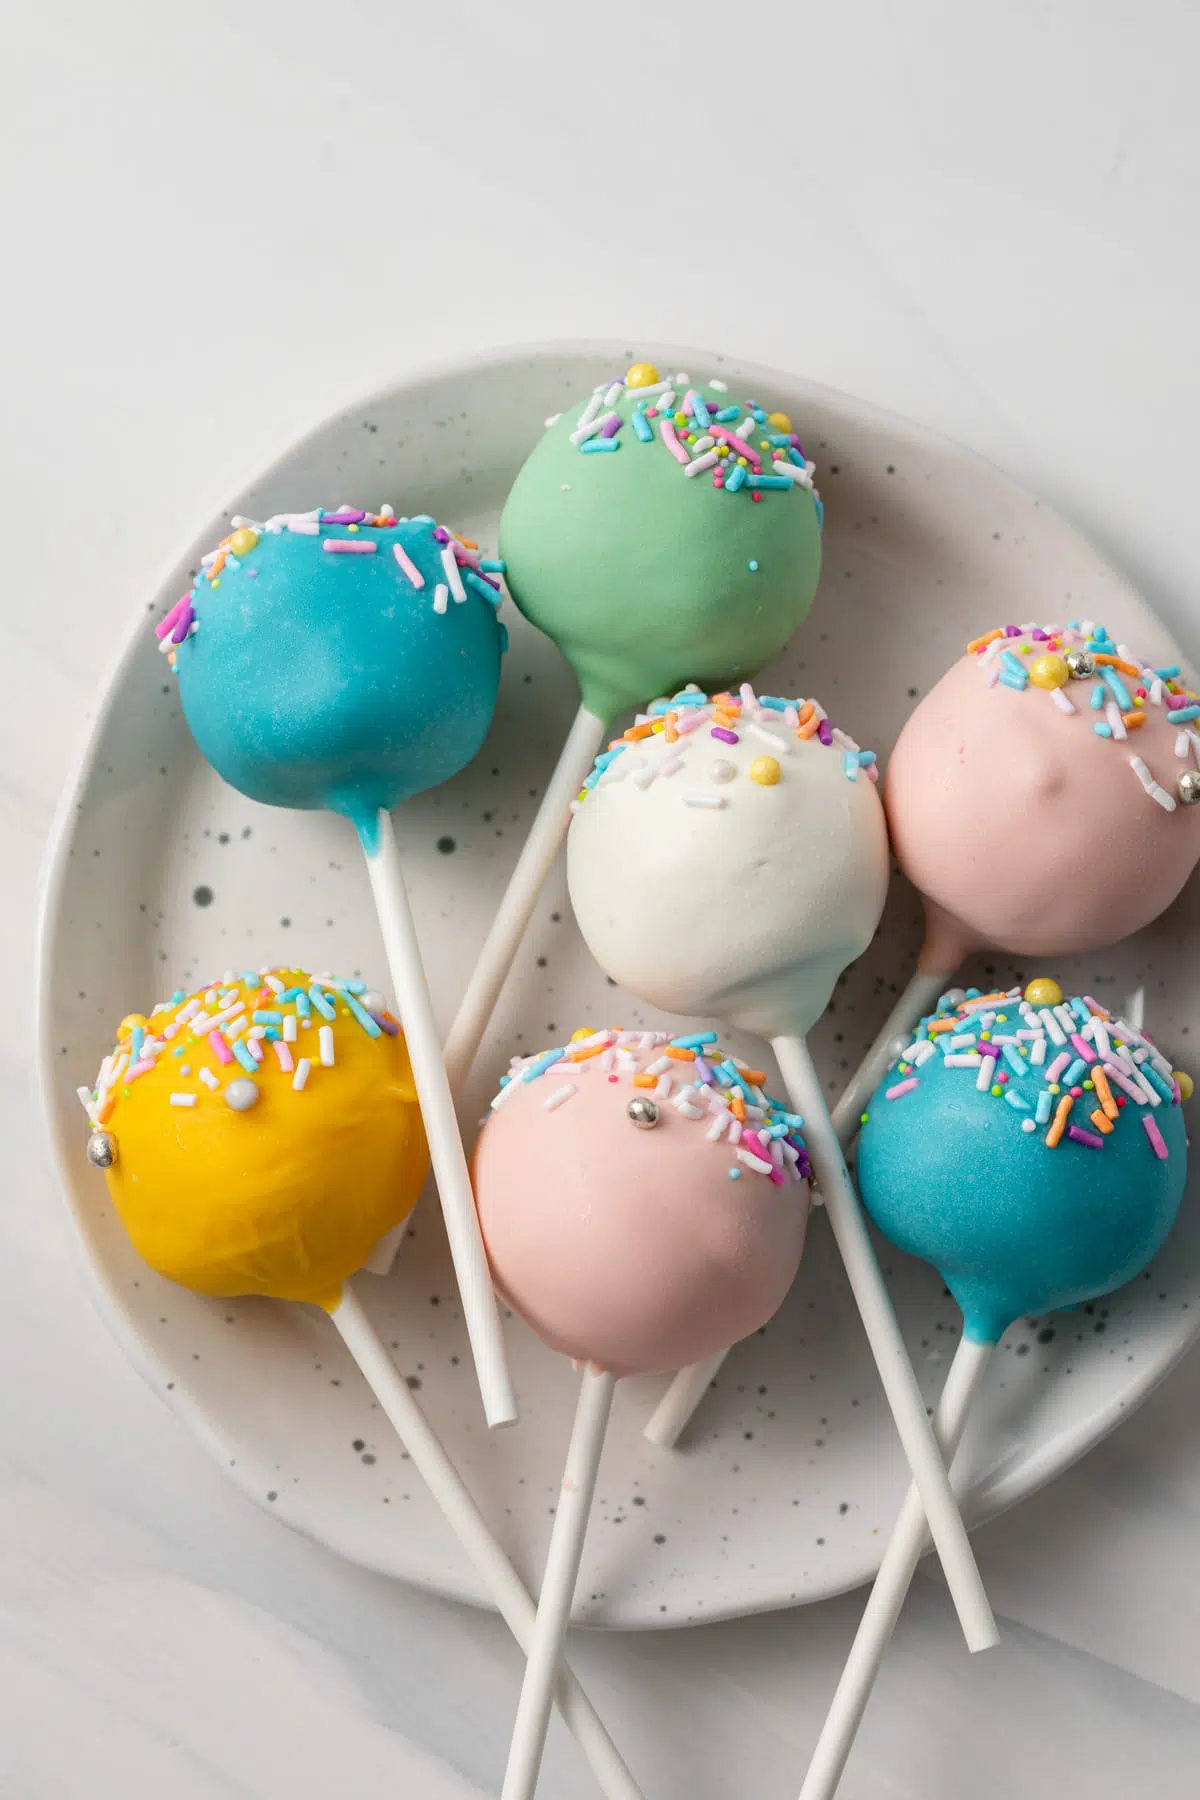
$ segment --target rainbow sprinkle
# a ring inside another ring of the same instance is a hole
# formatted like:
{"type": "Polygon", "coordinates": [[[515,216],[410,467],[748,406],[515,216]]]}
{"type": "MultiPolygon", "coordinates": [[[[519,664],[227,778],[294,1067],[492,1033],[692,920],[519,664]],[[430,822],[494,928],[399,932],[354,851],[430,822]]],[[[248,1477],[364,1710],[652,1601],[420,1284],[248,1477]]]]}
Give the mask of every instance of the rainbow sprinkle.
{"type": "Polygon", "coordinates": [[[324,974],[298,985],[284,985],[296,971],[265,969],[226,973],[189,999],[181,990],[156,1005],[149,1016],[131,1015],[119,1027],[116,1045],[103,1060],[93,1085],[76,1090],[93,1129],[105,1127],[132,1085],[169,1055],[178,1087],[169,1094],[169,1105],[185,1109],[224,1103],[226,1081],[262,1078],[265,1044],[269,1043],[281,1073],[294,1074],[291,1089],[302,1092],[314,1067],[335,1069],[333,1024],[326,1021],[313,1030],[312,1008],[319,996],[321,1020],[350,1019],[369,1037],[398,1035],[399,1024],[362,982],[324,974]],[[291,1044],[307,1044],[314,1054],[293,1059],[291,1044]]]}
{"type": "MultiPolygon", "coordinates": [[[[765,786],[780,780],[781,761],[793,753],[794,740],[812,740],[841,754],[844,778],[854,783],[862,772],[871,782],[878,782],[876,753],[862,750],[848,734],[833,726],[818,701],[757,695],[747,681],[738,691],[707,695],[693,683],[669,698],[654,700],[625,732],[600,753],[571,808],[574,813],[602,780],[623,780],[628,776],[641,788],[681,772],[696,745],[710,751],[713,743],[736,745],[746,736],[774,752],[774,756],[762,756],[749,768],[750,779],[765,786]],[[650,766],[637,747],[655,738],[673,748],[673,754],[650,766]]],[[[684,804],[716,810],[726,805],[722,796],[691,791],[682,795],[684,804]]],[[[709,779],[720,784],[733,779],[733,766],[720,758],[707,764],[709,779]]]]}
{"type": "Polygon", "coordinates": [[[675,1036],[662,1032],[582,1029],[566,1045],[525,1057],[514,1057],[490,1108],[500,1109],[517,1089],[553,1073],[555,1079],[544,1103],[544,1111],[554,1112],[574,1098],[580,1078],[617,1082],[626,1078],[635,1094],[673,1108],[681,1117],[704,1126],[707,1140],[734,1150],[729,1176],[737,1180],[745,1169],[767,1176],[774,1186],[790,1181],[812,1181],[812,1168],[802,1132],[803,1119],[764,1092],[765,1074],[722,1052],[715,1030],[675,1036]]]}
{"type": "Polygon", "coordinates": [[[900,1103],[920,1085],[922,1069],[932,1060],[965,1073],[961,1078],[1008,1107],[1018,1128],[1027,1133],[1041,1129],[1050,1150],[1072,1142],[1092,1152],[1101,1151],[1126,1114],[1139,1118],[1154,1156],[1165,1159],[1169,1151],[1153,1115],[1157,1106],[1180,1104],[1180,1088],[1173,1070],[1149,1037],[1086,996],[1048,1001],[1028,994],[1056,984],[1036,983],[1024,992],[1020,987],[986,993],[972,987],[961,1000],[943,996],[936,1011],[924,1017],[891,1070],[897,1078],[882,1090],[882,1103],[900,1103]]]}
{"type": "MultiPolygon", "coordinates": [[[[813,480],[815,469],[784,414],[768,414],[752,399],[741,403],[724,401],[728,385],[714,378],[705,384],[720,397],[707,400],[684,372],[648,384],[640,379],[649,366],[638,364],[625,375],[598,383],[569,437],[579,453],[616,452],[628,441],[670,455],[689,479],[711,473],[711,486],[732,495],[744,490],[758,504],[767,492],[806,490],[811,494],[821,529],[825,513],[813,480]],[[621,435],[628,423],[632,434],[621,435]]],[[[561,413],[546,421],[548,427],[557,423],[561,413]]]]}
{"type": "MultiPolygon", "coordinates": [[[[366,557],[390,546],[398,570],[415,594],[427,591],[428,581],[403,544],[396,537],[362,535],[371,532],[388,534],[405,525],[423,527],[432,541],[433,558],[446,578],[434,585],[431,602],[433,612],[445,616],[452,595],[456,605],[466,602],[469,590],[498,610],[504,596],[498,579],[506,569],[499,559],[481,557],[478,544],[437,523],[429,514],[398,517],[389,504],[372,513],[346,506],[330,512],[317,508],[305,513],[281,513],[261,522],[234,515],[230,531],[213,551],[205,555],[192,588],[175,603],[153,629],[171,669],[177,670],[177,648],[201,629],[200,603],[211,598],[223,579],[243,571],[249,578],[259,574],[252,556],[264,537],[288,533],[319,538],[322,553],[366,557]]],[[[502,648],[508,647],[503,626],[502,648]]]]}
{"type": "MultiPolygon", "coordinates": [[[[1102,740],[1125,747],[1158,708],[1177,729],[1173,755],[1185,763],[1190,753],[1200,768],[1200,735],[1188,728],[1200,715],[1200,697],[1181,682],[1179,666],[1152,667],[1125,646],[1114,641],[1106,627],[1090,620],[1075,621],[1064,625],[1010,624],[994,628],[971,642],[966,651],[978,661],[988,687],[1003,686],[1019,693],[1043,691],[1060,712],[1071,715],[1082,707],[1095,715],[1091,730],[1102,740]],[[1068,652],[1086,655],[1093,662],[1089,673],[1073,674],[1066,665],[1068,652]]],[[[1132,773],[1152,801],[1170,814],[1180,803],[1131,746],[1123,750],[1132,773]]]]}

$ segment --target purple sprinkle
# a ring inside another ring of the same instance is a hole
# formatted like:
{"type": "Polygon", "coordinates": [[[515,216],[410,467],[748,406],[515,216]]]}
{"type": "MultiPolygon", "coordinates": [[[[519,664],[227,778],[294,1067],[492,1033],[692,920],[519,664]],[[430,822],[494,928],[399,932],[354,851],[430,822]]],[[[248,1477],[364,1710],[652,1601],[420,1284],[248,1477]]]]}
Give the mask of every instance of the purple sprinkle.
{"type": "Polygon", "coordinates": [[[433,534],[435,541],[444,545],[450,541],[450,535],[444,527],[437,526],[433,534]]]}
{"type": "Polygon", "coordinates": [[[186,604],[171,635],[172,643],[180,644],[186,637],[194,618],[194,610],[190,604],[186,604]]]}
{"type": "Polygon", "coordinates": [[[348,525],[362,522],[367,516],[364,511],[350,511],[331,513],[321,513],[321,525],[341,524],[348,525]]]}
{"type": "Polygon", "coordinates": [[[1049,641],[1048,634],[1040,628],[1035,627],[1031,632],[1031,637],[1036,641],[1042,642],[1049,641]]]}
{"type": "Polygon", "coordinates": [[[1103,1149],[1104,1145],[1103,1137],[1071,1124],[1067,1130],[1068,1137],[1095,1149],[1103,1149]]]}
{"type": "Polygon", "coordinates": [[[604,438],[612,438],[622,429],[622,421],[619,415],[614,414],[602,428],[600,434],[604,438]]]}
{"type": "Polygon", "coordinates": [[[399,1035],[399,1025],[383,1014],[372,1012],[370,1016],[386,1035],[393,1036],[399,1035]]]}
{"type": "Polygon", "coordinates": [[[821,743],[826,746],[832,745],[832,728],[828,719],[822,719],[819,724],[817,734],[821,743]]]}
{"type": "Polygon", "coordinates": [[[1020,637],[1022,634],[1019,627],[1010,624],[1005,627],[1005,635],[1008,637],[1020,637]]]}
{"type": "Polygon", "coordinates": [[[740,741],[737,734],[723,727],[712,727],[710,733],[711,737],[730,744],[736,744],[740,741]]]}

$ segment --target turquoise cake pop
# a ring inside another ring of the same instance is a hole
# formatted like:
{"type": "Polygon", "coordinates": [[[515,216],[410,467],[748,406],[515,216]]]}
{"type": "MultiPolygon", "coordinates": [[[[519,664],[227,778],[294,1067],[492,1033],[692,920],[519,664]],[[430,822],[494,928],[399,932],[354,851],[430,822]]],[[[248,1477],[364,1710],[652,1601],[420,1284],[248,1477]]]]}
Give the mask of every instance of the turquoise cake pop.
{"type": "Polygon", "coordinates": [[[184,713],[199,748],[221,777],[254,800],[289,808],[334,810],[350,819],[369,849],[375,845],[378,813],[451,778],[475,756],[492,722],[506,633],[496,614],[501,600],[495,564],[482,565],[476,552],[427,515],[407,519],[346,509],[273,519],[262,528],[243,520],[203,566],[171,629],[184,713]]]}
{"type": "Polygon", "coordinates": [[[294,809],[329,809],[352,822],[365,853],[400,1016],[405,1030],[486,1414],[491,1424],[509,1423],[517,1416],[496,1304],[391,818],[393,806],[449,779],[475,756],[492,722],[506,633],[498,615],[502,566],[425,514],[399,519],[388,506],[372,512],[348,507],[278,515],[262,524],[242,518],[203,563],[192,588],[155,628],[177,671],[183,711],[200,751],[226,781],[256,801],[294,809]]]}
{"type": "MultiPolygon", "coordinates": [[[[1149,1037],[1087,996],[1065,997],[1057,981],[1039,977],[1022,992],[946,994],[894,1060],[863,1117],[857,1164],[860,1196],[876,1224],[894,1244],[934,1264],[963,1311],[963,1333],[934,1419],[935,1432],[949,1460],[956,1450],[993,1349],[1016,1319],[1078,1305],[1112,1291],[1137,1275],[1160,1249],[1176,1218],[1186,1183],[1188,1143],[1181,1102],[1193,1092],[1191,1079],[1169,1063],[1149,1037]]],[[[921,1503],[913,1488],[904,1503],[801,1790],[801,1800],[832,1800],[887,1646],[926,1541],[921,1503]]]]}

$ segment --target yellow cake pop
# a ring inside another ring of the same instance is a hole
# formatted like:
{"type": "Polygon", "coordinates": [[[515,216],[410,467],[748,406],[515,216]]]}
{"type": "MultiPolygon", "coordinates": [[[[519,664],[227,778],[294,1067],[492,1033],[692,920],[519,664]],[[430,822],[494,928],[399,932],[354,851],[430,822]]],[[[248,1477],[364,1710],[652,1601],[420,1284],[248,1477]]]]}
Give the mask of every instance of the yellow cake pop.
{"type": "Polygon", "coordinates": [[[426,1177],[429,1157],[407,1050],[397,1023],[363,983],[285,969],[228,975],[189,996],[179,990],[147,1016],[128,1014],[92,1088],[79,1091],[93,1126],[88,1159],[104,1170],[116,1209],[137,1250],[158,1273],[199,1293],[223,1296],[257,1294],[337,1307],[344,1282],[364,1265],[374,1245],[410,1214],[426,1177]]]}

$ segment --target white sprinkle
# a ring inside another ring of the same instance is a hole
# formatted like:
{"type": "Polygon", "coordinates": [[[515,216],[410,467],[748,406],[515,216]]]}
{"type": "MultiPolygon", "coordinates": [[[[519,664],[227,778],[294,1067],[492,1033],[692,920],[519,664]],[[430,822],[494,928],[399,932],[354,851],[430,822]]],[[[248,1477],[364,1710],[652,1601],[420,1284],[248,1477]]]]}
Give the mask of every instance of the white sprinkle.
{"type": "Polygon", "coordinates": [[[1174,754],[1178,759],[1186,760],[1190,748],[1188,733],[1184,730],[1180,730],[1176,735],[1174,743],[1174,754]]]}
{"type": "Polygon", "coordinates": [[[677,1110],[684,1116],[691,1119],[700,1119],[704,1117],[704,1110],[690,1103],[684,1103],[678,1098],[675,1102],[677,1110]]]}
{"type": "Polygon", "coordinates": [[[1057,1047],[1062,1047],[1066,1044],[1067,1040],[1061,1026],[1048,1008],[1041,1016],[1045,1030],[1051,1041],[1057,1047]]]}
{"type": "Polygon", "coordinates": [[[176,1016],[176,1023],[181,1025],[190,1022],[201,1010],[201,1004],[198,998],[193,998],[180,1011],[176,1016]]]}
{"type": "Polygon", "coordinates": [[[204,1012],[200,1012],[194,1016],[191,1022],[193,1034],[198,1037],[207,1033],[214,1025],[214,1020],[210,1015],[204,1012]]]}
{"type": "Polygon", "coordinates": [[[554,1111],[562,1105],[578,1091],[577,1086],[573,1083],[568,1082],[558,1089],[545,1100],[543,1109],[549,1112],[554,1111]]]}
{"type": "Polygon", "coordinates": [[[977,1034],[967,1033],[951,1038],[947,1046],[949,1051],[956,1052],[969,1048],[974,1047],[977,1042],[977,1034]]]}
{"type": "Polygon", "coordinates": [[[1148,795],[1158,803],[1166,812],[1175,812],[1177,803],[1174,797],[1161,788],[1142,759],[1136,755],[1129,758],[1130,765],[1148,795]]]}
{"type": "Polygon", "coordinates": [[[671,1096],[674,1084],[673,1077],[665,1073],[658,1080],[651,1095],[655,1100],[664,1101],[671,1096]]]}
{"type": "Polygon", "coordinates": [[[609,387],[604,397],[604,405],[608,408],[613,408],[624,389],[624,383],[620,380],[615,380],[609,387]]]}
{"type": "Polygon", "coordinates": [[[283,1021],[282,1034],[283,1040],[288,1043],[294,1043],[297,1038],[297,1018],[295,1014],[285,1014],[283,1021]]]}
{"type": "Polygon", "coordinates": [[[705,1134],[706,1141],[713,1142],[719,1141],[725,1130],[730,1114],[721,1111],[712,1121],[705,1134]]]}
{"type": "Polygon", "coordinates": [[[741,726],[742,733],[755,738],[759,741],[770,746],[776,755],[791,755],[793,746],[787,737],[774,732],[764,725],[751,722],[741,726]]]}
{"type": "Polygon", "coordinates": [[[379,506],[378,511],[379,516],[390,518],[395,518],[395,509],[390,503],[384,502],[379,506]]]}
{"type": "Polygon", "coordinates": [[[683,796],[684,802],[687,806],[712,810],[723,810],[726,805],[725,797],[720,795],[694,793],[683,796]]]}
{"type": "Polygon", "coordinates": [[[986,1091],[991,1085],[996,1066],[996,1061],[994,1057],[989,1056],[982,1059],[980,1070],[976,1085],[978,1091],[986,1091]]]}
{"type": "Polygon", "coordinates": [[[335,1060],[333,1032],[332,1027],[327,1024],[319,1027],[319,1053],[322,1066],[329,1067],[334,1066],[335,1060]]]}
{"type": "Polygon", "coordinates": [[[686,372],[682,371],[678,371],[675,375],[674,379],[676,386],[688,386],[691,382],[691,376],[686,372]]]}
{"type": "Polygon", "coordinates": [[[674,385],[668,384],[663,392],[661,400],[656,410],[661,414],[670,412],[674,405],[676,395],[674,385]]]}
{"type": "Polygon", "coordinates": [[[660,777],[668,777],[678,772],[684,765],[684,758],[677,752],[673,752],[660,763],[658,770],[660,777]]]}
{"type": "MultiPolygon", "coordinates": [[[[944,1057],[943,1062],[946,1067],[958,1068],[981,1067],[984,1060],[979,1054],[971,1053],[969,1054],[949,1054],[944,1057]]],[[[995,1059],[989,1058],[993,1066],[995,1066],[995,1059]]]]}
{"type": "Polygon", "coordinates": [[[562,415],[560,413],[548,417],[544,422],[545,428],[549,429],[556,424],[562,415]]]}
{"type": "Polygon", "coordinates": [[[170,1106],[186,1108],[196,1107],[198,1101],[198,1095],[180,1092],[172,1092],[169,1097],[170,1106]]]}
{"type": "Polygon", "coordinates": [[[1113,739],[1120,741],[1127,741],[1128,733],[1119,710],[1114,701],[1109,700],[1104,707],[1105,718],[1109,724],[1113,739]]]}
{"type": "Polygon", "coordinates": [[[711,435],[705,434],[696,441],[691,447],[693,457],[698,457],[715,447],[715,441],[711,435]]]}
{"type": "Polygon", "coordinates": [[[232,1041],[245,1031],[249,1022],[245,1012],[224,1025],[222,1029],[227,1040],[232,1041]]]}
{"type": "Polygon", "coordinates": [[[1036,1122],[1033,1118],[1027,1117],[1022,1120],[1021,1129],[1026,1133],[1032,1133],[1036,1128],[1036,1122]]]}
{"type": "Polygon", "coordinates": [[[728,384],[719,378],[711,377],[706,385],[719,392],[728,392],[728,384]]]}
{"type": "Polygon", "coordinates": [[[669,1071],[671,1064],[671,1059],[665,1056],[658,1058],[647,1066],[644,1072],[648,1075],[657,1076],[669,1071]]]}
{"type": "Polygon", "coordinates": [[[594,423],[601,408],[603,394],[603,390],[596,390],[581,415],[576,429],[571,435],[570,441],[576,444],[585,440],[597,428],[594,423]]]}
{"type": "Polygon", "coordinates": [[[450,591],[456,603],[465,602],[467,595],[451,545],[444,545],[441,552],[441,560],[450,591]]]}
{"type": "Polygon", "coordinates": [[[204,1005],[211,1007],[216,1006],[218,1002],[218,994],[216,988],[209,988],[204,995],[204,1005]]]}
{"type": "Polygon", "coordinates": [[[1111,1044],[1106,1024],[1097,1018],[1093,1018],[1092,1040],[1102,1060],[1107,1058],[1111,1053],[1111,1044]]]}
{"type": "Polygon", "coordinates": [[[627,388],[626,393],[627,397],[633,399],[645,398],[668,392],[671,384],[666,381],[661,381],[651,385],[627,388]]]}
{"type": "Polygon", "coordinates": [[[1030,1056],[1031,1065],[1037,1067],[1043,1065],[1046,1054],[1046,1038],[1041,1035],[1034,1044],[1030,1056]]]}
{"type": "Polygon", "coordinates": [[[217,1077],[207,1068],[201,1068],[199,1071],[199,1079],[203,1082],[205,1086],[211,1090],[216,1090],[220,1085],[217,1077]]]}
{"type": "Polygon", "coordinates": [[[282,993],[285,989],[285,985],[278,977],[268,973],[263,976],[264,983],[276,994],[282,993]]]}
{"type": "Polygon", "coordinates": [[[79,1086],[76,1091],[79,1099],[88,1115],[89,1119],[93,1125],[97,1124],[98,1107],[92,1098],[91,1091],[83,1086],[79,1086]]]}
{"type": "Polygon", "coordinates": [[[311,1061],[307,1058],[301,1057],[297,1064],[292,1084],[293,1091],[301,1091],[305,1087],[311,1068],[311,1061]]]}
{"type": "Polygon", "coordinates": [[[735,434],[744,441],[752,435],[757,427],[757,423],[752,414],[735,428],[735,434]]]}
{"type": "Polygon", "coordinates": [[[686,476],[692,477],[716,465],[719,460],[716,450],[712,450],[705,454],[699,456],[688,464],[684,471],[686,476]]]}
{"type": "Polygon", "coordinates": [[[447,610],[449,595],[449,588],[444,584],[440,583],[435,586],[434,595],[434,611],[438,614],[444,614],[447,610]]]}
{"type": "Polygon", "coordinates": [[[655,780],[656,770],[651,766],[644,765],[635,769],[632,775],[633,782],[640,790],[644,790],[655,780]]]}
{"type": "Polygon", "coordinates": [[[1073,714],[1077,710],[1065,693],[1061,688],[1050,689],[1051,698],[1055,705],[1064,713],[1073,714]]]}
{"type": "Polygon", "coordinates": [[[936,1047],[930,1040],[922,1040],[915,1048],[910,1056],[906,1054],[904,1060],[911,1061],[915,1067],[921,1067],[928,1059],[936,1054],[936,1047]]]}
{"type": "Polygon", "coordinates": [[[745,1148],[739,1148],[737,1152],[738,1160],[757,1172],[765,1174],[771,1174],[773,1166],[769,1161],[765,1161],[745,1148]]]}

